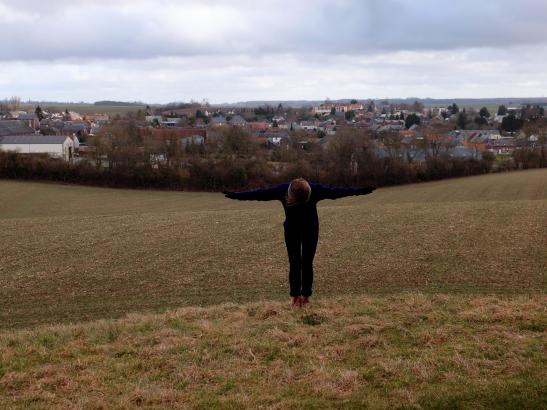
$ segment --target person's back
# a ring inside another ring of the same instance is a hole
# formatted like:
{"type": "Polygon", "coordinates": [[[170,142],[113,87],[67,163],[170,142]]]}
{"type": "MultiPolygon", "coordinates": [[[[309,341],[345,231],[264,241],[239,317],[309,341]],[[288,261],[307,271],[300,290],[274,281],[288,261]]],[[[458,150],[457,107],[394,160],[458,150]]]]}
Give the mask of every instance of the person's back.
{"type": "Polygon", "coordinates": [[[317,203],[324,199],[335,199],[353,195],[363,195],[373,192],[375,188],[371,187],[363,188],[335,188],[313,183],[309,184],[306,180],[299,178],[288,183],[269,188],[237,193],[233,192],[224,192],[229,199],[269,201],[270,200],[280,200],[284,208],[286,218],[284,223],[285,239],[289,260],[290,269],[289,274],[290,292],[294,304],[302,305],[308,303],[308,298],[312,295],[313,272],[313,262],[317,245],[319,230],[319,222],[317,210],[317,203]]]}

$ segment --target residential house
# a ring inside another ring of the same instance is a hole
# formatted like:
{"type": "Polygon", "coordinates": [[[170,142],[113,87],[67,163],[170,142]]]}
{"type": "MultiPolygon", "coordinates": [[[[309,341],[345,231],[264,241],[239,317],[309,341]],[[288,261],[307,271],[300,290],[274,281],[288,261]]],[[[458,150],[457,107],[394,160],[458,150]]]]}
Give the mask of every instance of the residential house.
{"type": "Polygon", "coordinates": [[[240,115],[235,115],[228,121],[229,125],[236,126],[244,127],[247,125],[247,121],[240,115]]]}
{"type": "Polygon", "coordinates": [[[35,113],[23,113],[25,114],[20,114],[17,118],[18,121],[22,121],[23,122],[35,130],[38,130],[40,127],[40,121],[38,117],[35,113]]]}
{"type": "Polygon", "coordinates": [[[489,140],[486,145],[486,149],[491,152],[498,155],[507,155],[512,154],[516,146],[514,137],[504,137],[497,139],[489,140]]]}
{"type": "Polygon", "coordinates": [[[213,126],[220,126],[227,125],[227,121],[225,117],[221,115],[219,116],[215,116],[211,117],[210,125],[213,126]]]}
{"type": "Polygon", "coordinates": [[[495,123],[499,123],[501,124],[503,120],[506,116],[507,115],[495,115],[493,119],[493,120],[495,123]]]}
{"type": "Polygon", "coordinates": [[[149,116],[145,116],[145,121],[148,123],[152,123],[157,122],[159,125],[163,119],[164,118],[160,115],[147,115],[149,116]]]}
{"type": "Polygon", "coordinates": [[[35,130],[29,126],[24,122],[16,120],[0,120],[0,136],[27,135],[34,134],[35,130]]]}
{"type": "Polygon", "coordinates": [[[277,128],[287,130],[289,130],[291,126],[291,122],[290,124],[287,120],[283,119],[283,120],[276,121],[275,124],[277,124],[277,128]]]}
{"type": "Polygon", "coordinates": [[[318,122],[316,121],[301,121],[299,125],[299,128],[304,130],[307,131],[317,131],[319,126],[318,122]]]}
{"type": "Polygon", "coordinates": [[[491,141],[500,140],[502,137],[499,131],[495,129],[490,130],[470,130],[462,131],[461,133],[464,139],[464,145],[470,147],[479,148],[483,150],[487,149],[486,145],[491,141]]]}
{"type": "Polygon", "coordinates": [[[331,114],[332,108],[335,108],[335,104],[327,103],[325,103],[318,106],[313,107],[313,110],[314,114],[325,115],[331,114]]]}
{"type": "Polygon", "coordinates": [[[81,138],[89,135],[90,129],[90,123],[83,121],[65,121],[61,130],[61,134],[64,135],[71,136],[75,135],[81,138]]]}
{"type": "Polygon", "coordinates": [[[62,131],[64,127],[64,121],[61,119],[55,119],[44,119],[40,121],[40,130],[42,134],[49,135],[61,135],[62,131]]]}
{"type": "Polygon", "coordinates": [[[272,131],[275,129],[271,129],[273,130],[258,134],[261,138],[266,138],[269,144],[273,146],[278,146],[288,144],[289,140],[289,134],[286,130],[282,130],[272,131]]]}
{"type": "Polygon", "coordinates": [[[336,133],[337,127],[335,122],[331,123],[328,123],[321,126],[320,130],[324,132],[327,135],[335,135],[336,133]]]}
{"type": "Polygon", "coordinates": [[[269,123],[267,122],[249,122],[247,125],[250,130],[255,132],[259,132],[266,131],[273,126],[269,123]]]}

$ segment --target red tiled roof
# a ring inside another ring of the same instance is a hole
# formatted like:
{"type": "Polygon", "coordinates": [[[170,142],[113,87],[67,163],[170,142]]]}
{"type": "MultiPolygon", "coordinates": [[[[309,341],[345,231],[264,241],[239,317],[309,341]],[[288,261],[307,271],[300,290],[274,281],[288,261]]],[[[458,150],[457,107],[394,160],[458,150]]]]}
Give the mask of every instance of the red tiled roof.
{"type": "Polygon", "coordinates": [[[250,122],[246,125],[253,130],[257,131],[266,130],[270,128],[270,124],[267,122],[250,122]]]}

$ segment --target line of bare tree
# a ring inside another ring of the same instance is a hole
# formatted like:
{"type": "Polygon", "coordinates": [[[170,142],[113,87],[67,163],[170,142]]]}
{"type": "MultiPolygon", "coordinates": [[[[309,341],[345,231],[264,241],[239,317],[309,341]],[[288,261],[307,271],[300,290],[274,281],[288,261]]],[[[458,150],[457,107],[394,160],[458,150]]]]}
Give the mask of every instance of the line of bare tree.
{"type": "Polygon", "coordinates": [[[369,185],[384,186],[487,173],[495,169],[503,170],[546,166],[545,127],[533,131],[540,137],[536,142],[524,141],[511,157],[500,166],[490,152],[471,158],[457,158],[450,155],[452,143],[440,137],[447,131],[443,129],[430,129],[415,145],[403,144],[402,138],[396,133],[376,135],[364,130],[346,129],[322,141],[304,132],[293,132],[286,145],[265,147],[257,142],[250,133],[241,128],[229,127],[210,132],[204,144],[184,143],[175,131],[159,137],[140,128],[132,121],[119,121],[103,129],[101,134],[88,139],[88,154],[71,163],[43,156],[30,156],[0,152],[0,178],[50,180],[89,185],[178,190],[208,190],[237,189],[278,183],[298,176],[329,184],[346,185],[369,185]]]}

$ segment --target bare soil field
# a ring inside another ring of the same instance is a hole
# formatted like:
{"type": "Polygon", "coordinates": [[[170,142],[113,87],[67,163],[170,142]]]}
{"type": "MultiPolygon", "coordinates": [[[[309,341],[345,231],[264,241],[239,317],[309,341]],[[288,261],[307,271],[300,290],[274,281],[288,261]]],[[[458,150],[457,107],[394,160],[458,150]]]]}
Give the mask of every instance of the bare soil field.
{"type": "MultiPolygon", "coordinates": [[[[131,312],[160,312],[180,306],[217,304],[224,302],[242,303],[260,300],[285,300],[288,294],[286,253],[283,240],[283,211],[279,203],[240,202],[227,200],[220,194],[134,191],[47,184],[0,181],[0,227],[2,251],[0,255],[0,328],[26,327],[41,324],[120,317],[131,312]]],[[[399,292],[505,294],[542,293],[546,290],[547,250],[547,170],[535,170],[381,189],[370,195],[320,203],[321,232],[316,262],[315,294],[317,298],[350,294],[387,294],[399,292]]]]}

